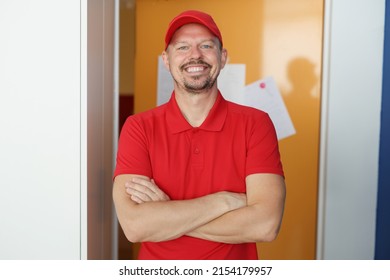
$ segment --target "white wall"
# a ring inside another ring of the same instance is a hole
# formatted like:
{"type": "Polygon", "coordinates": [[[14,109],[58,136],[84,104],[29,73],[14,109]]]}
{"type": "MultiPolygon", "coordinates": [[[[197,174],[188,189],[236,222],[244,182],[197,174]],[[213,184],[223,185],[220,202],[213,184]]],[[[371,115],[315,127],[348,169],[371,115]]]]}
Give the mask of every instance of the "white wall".
{"type": "Polygon", "coordinates": [[[63,259],[112,258],[112,206],[110,192],[112,186],[111,182],[114,124],[113,120],[114,110],[114,5],[117,1],[103,1],[17,0],[0,1],[0,228],[0,259],[63,259]]]}
{"type": "Polygon", "coordinates": [[[320,187],[320,200],[317,257],[321,259],[374,259],[376,206],[378,166],[382,72],[385,0],[326,0],[325,40],[324,45],[324,72],[323,83],[320,187]]]}
{"type": "Polygon", "coordinates": [[[0,242],[0,259],[80,259],[80,189],[80,97],[80,5],[79,1],[34,1],[0,1],[0,8],[0,141],[0,215],[1,219],[0,242]]]}

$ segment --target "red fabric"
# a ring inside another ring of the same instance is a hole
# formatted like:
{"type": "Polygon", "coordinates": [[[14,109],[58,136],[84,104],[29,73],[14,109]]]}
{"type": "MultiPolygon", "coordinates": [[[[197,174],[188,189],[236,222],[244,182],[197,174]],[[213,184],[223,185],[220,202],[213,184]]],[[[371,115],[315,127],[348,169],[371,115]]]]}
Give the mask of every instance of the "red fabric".
{"type": "MultiPolygon", "coordinates": [[[[144,175],[154,179],[157,185],[174,200],[189,199],[220,191],[246,192],[245,180],[246,176],[255,173],[271,173],[283,175],[276,135],[272,122],[266,113],[255,109],[238,105],[227,101],[219,94],[217,100],[204,123],[198,128],[191,127],[180,112],[173,93],[169,102],[152,110],[129,117],[122,130],[118,146],[117,164],[114,175],[125,174],[135,174],[144,175]]],[[[239,244],[233,245],[214,242],[184,236],[175,240],[165,242],[149,243],[142,244],[139,259],[257,259],[256,244],[239,244]]]]}
{"type": "Polygon", "coordinates": [[[167,30],[165,38],[165,48],[166,50],[173,36],[177,29],[178,29],[184,25],[191,23],[196,23],[201,24],[207,28],[220,40],[221,46],[223,45],[222,36],[218,27],[210,15],[200,11],[193,10],[189,10],[183,12],[174,18],[170,23],[167,30]]]}

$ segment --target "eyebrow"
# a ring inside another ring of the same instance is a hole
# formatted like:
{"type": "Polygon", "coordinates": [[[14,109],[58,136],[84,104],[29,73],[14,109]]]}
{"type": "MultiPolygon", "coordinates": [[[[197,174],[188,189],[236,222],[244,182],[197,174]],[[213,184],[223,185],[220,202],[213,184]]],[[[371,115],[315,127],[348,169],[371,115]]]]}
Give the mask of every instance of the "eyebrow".
{"type": "MultiPolygon", "coordinates": [[[[179,41],[171,42],[172,45],[183,44],[188,44],[190,43],[186,40],[183,40],[179,41]]],[[[205,39],[201,41],[200,40],[199,44],[207,42],[210,42],[214,44],[218,44],[217,43],[215,40],[211,39],[205,39]]]]}

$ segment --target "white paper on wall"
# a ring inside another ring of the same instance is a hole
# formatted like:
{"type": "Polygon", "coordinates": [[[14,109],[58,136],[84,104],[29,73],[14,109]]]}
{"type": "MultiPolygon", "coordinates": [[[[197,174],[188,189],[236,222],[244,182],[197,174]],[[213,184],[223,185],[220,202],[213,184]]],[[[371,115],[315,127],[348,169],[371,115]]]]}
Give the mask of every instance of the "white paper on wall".
{"type": "Polygon", "coordinates": [[[245,89],[244,100],[244,105],[245,105],[259,109],[268,113],[275,127],[277,134],[279,140],[290,136],[295,134],[296,132],[284,102],[280,93],[273,78],[271,77],[267,77],[251,84],[247,85],[245,89]]]}
{"type": "Polygon", "coordinates": [[[157,106],[161,105],[169,101],[171,95],[174,88],[173,83],[173,79],[170,73],[166,68],[163,61],[161,56],[159,56],[158,59],[158,73],[157,94],[157,106]]]}
{"type": "Polygon", "coordinates": [[[226,64],[224,68],[221,71],[217,81],[219,90],[226,100],[240,104],[243,104],[244,100],[245,87],[245,83],[246,65],[244,64],[226,64]]]}

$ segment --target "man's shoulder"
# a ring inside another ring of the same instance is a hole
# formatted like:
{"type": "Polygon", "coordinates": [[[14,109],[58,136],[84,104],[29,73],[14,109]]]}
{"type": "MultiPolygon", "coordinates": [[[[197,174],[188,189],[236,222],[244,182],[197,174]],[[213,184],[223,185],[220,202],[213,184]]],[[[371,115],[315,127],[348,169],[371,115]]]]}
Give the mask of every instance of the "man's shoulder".
{"type": "Polygon", "coordinates": [[[135,114],[131,116],[130,117],[137,120],[142,120],[144,121],[155,118],[158,119],[164,115],[166,110],[167,104],[163,104],[154,108],[141,112],[135,114]]]}
{"type": "Polygon", "coordinates": [[[165,119],[166,104],[164,104],[157,107],[141,112],[131,115],[127,118],[125,124],[124,123],[124,128],[128,130],[130,129],[132,130],[136,129],[141,130],[148,130],[148,128],[161,125],[161,124],[165,119]]]}

